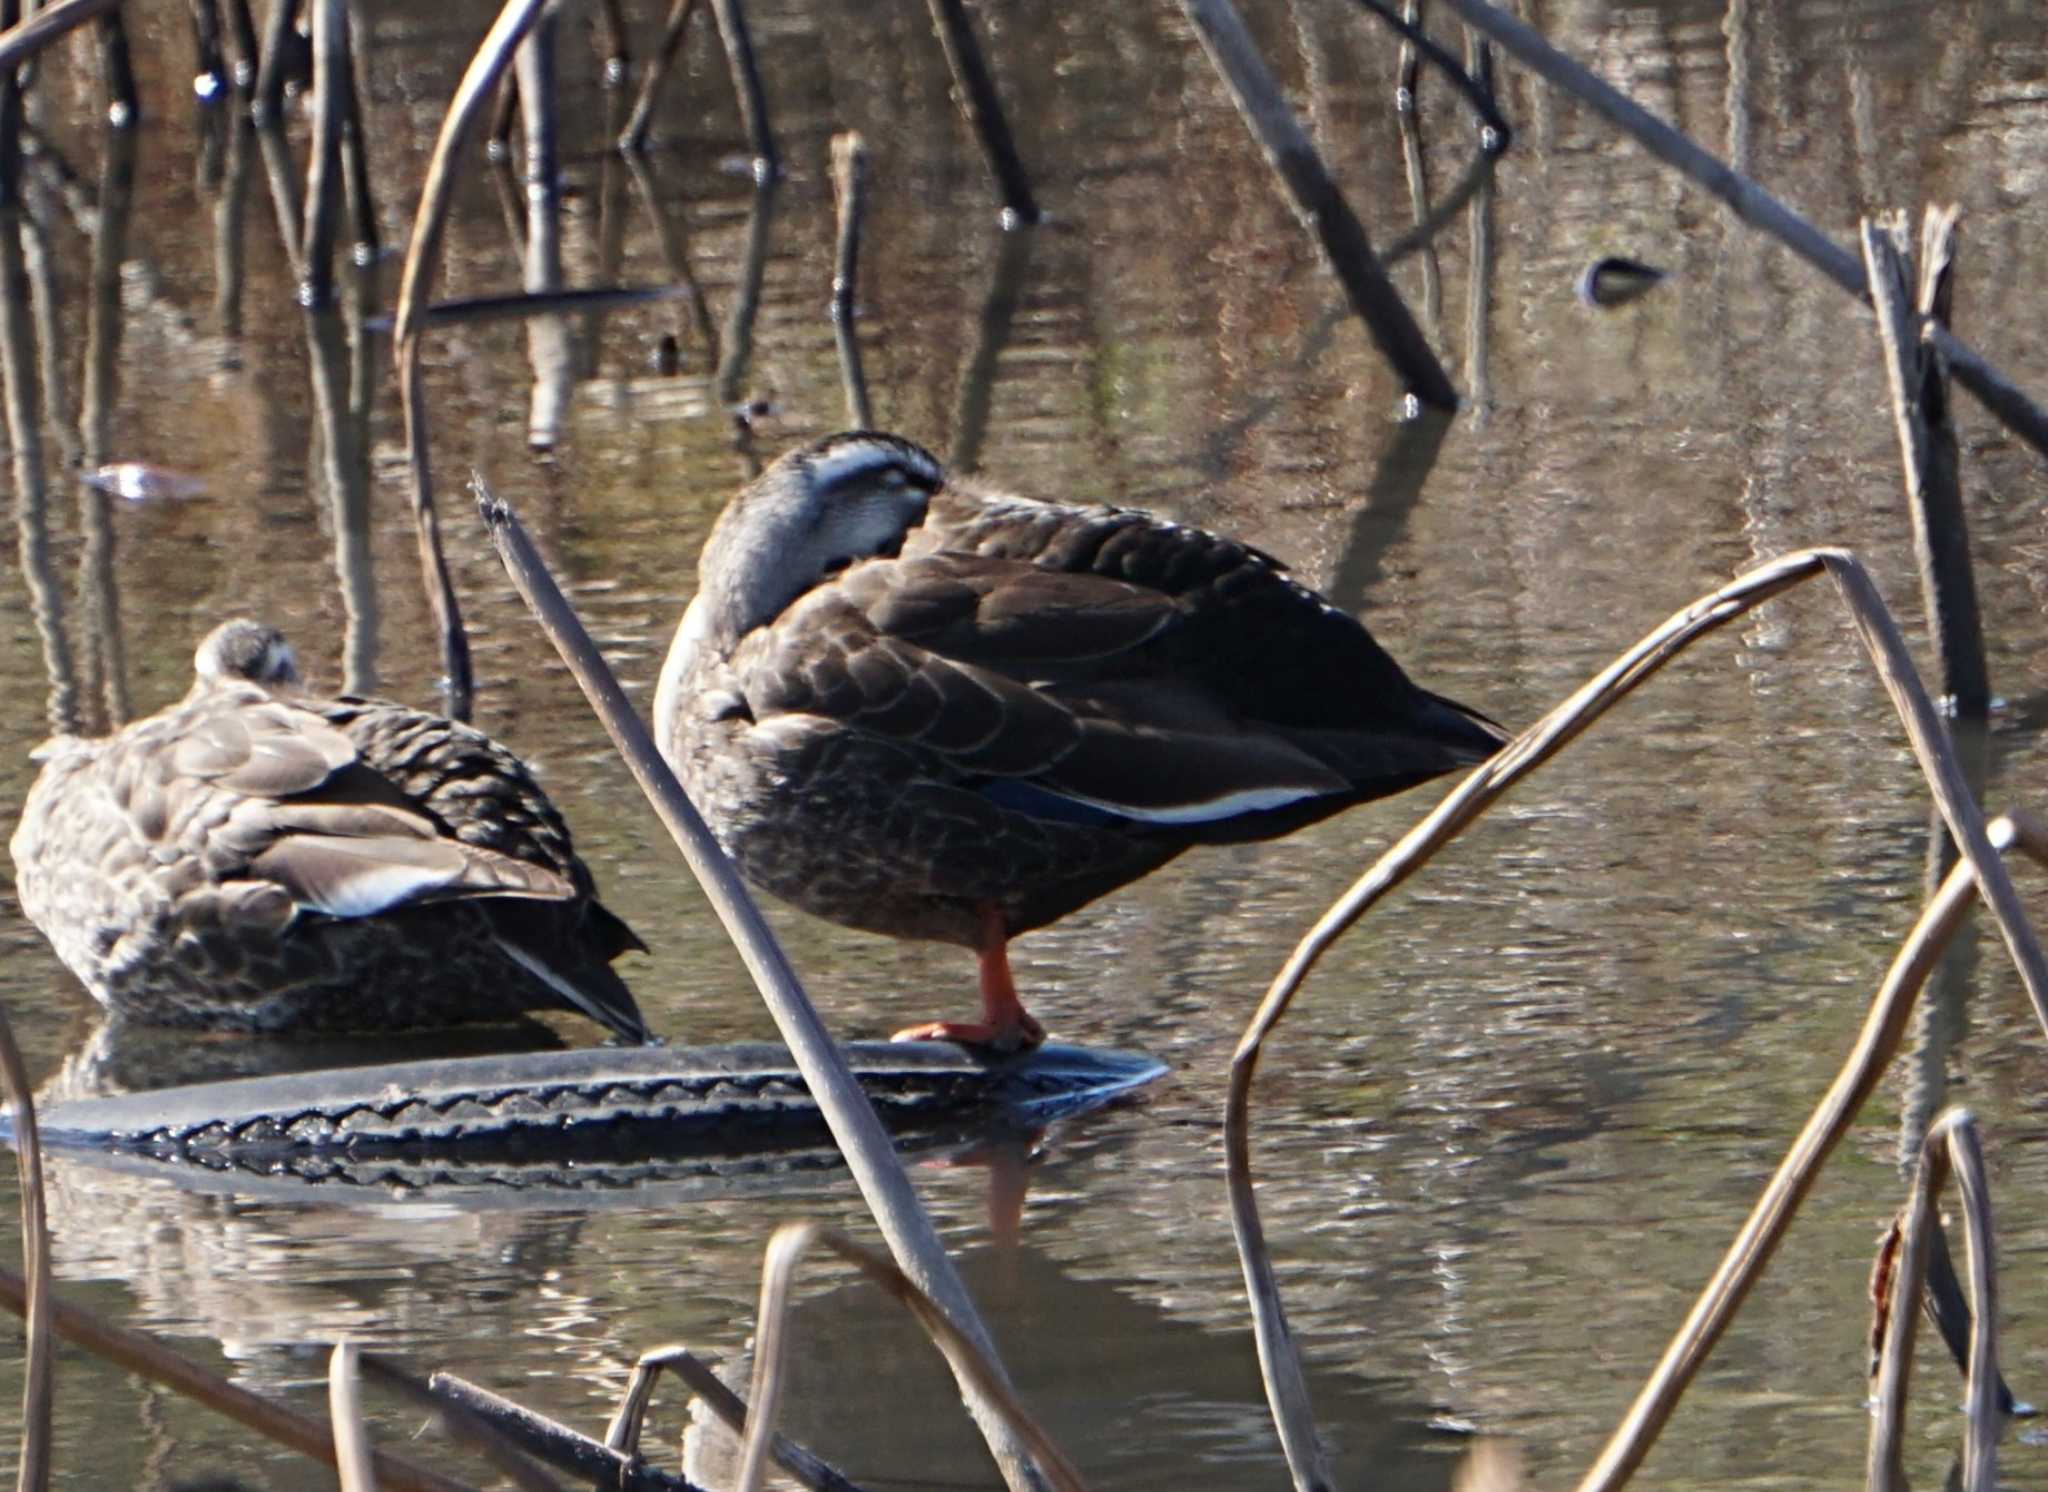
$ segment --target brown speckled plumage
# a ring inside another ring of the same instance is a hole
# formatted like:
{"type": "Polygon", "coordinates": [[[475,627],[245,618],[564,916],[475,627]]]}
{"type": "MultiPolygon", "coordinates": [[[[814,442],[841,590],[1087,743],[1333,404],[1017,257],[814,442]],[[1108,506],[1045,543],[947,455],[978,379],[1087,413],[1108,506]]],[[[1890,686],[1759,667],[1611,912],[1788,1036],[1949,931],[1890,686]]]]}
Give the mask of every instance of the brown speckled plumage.
{"type": "Polygon", "coordinates": [[[787,454],[731,502],[704,547],[699,592],[680,626],[656,696],[656,738],[724,846],[751,881],[811,912],[862,929],[979,947],[992,1026],[1014,1045],[1035,1031],[1006,989],[1001,940],[1052,921],[1198,844],[1264,839],[1489,756],[1505,737],[1475,713],[1415,686],[1359,623],[1290,578],[1278,561],[1246,545],[1135,511],[1034,502],[951,483],[928,452],[891,436],[853,432],[787,454]]]}
{"type": "Polygon", "coordinates": [[[646,1025],[609,961],[640,943],[600,904],[560,817],[519,759],[477,730],[384,701],[314,697],[299,691],[288,648],[268,627],[227,623],[200,645],[197,682],[182,701],[105,739],[60,738],[48,744],[11,845],[23,908],[101,1004],[144,1022],[274,1031],[373,1030],[501,1019],[533,1009],[576,1008],[630,1039],[646,1039],[646,1025]]]}

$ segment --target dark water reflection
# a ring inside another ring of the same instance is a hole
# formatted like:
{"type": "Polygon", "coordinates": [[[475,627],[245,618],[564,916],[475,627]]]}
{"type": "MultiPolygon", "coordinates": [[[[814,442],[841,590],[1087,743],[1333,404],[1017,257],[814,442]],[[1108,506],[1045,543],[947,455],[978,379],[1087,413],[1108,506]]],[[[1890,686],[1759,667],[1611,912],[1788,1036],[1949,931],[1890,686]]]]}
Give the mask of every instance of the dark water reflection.
{"type": "MultiPolygon", "coordinates": [[[[878,419],[1026,491],[1148,505],[1244,535],[1331,588],[1427,683],[1523,724],[1673,608],[1757,559],[1817,541],[1853,544],[1911,629],[1920,615],[1876,343],[1837,290],[1726,219],[1583,111],[1510,69],[1502,87],[1519,136],[1487,211],[1495,263],[1479,286],[1463,225],[1438,243],[1446,366],[1479,405],[1447,426],[1396,424],[1397,388],[1349,319],[1173,6],[979,7],[1050,225],[1005,239],[921,7],[760,3],[755,31],[791,176],[777,196],[744,392],[772,404],[764,450],[838,423],[830,323],[828,136],[858,126],[875,151],[861,304],[878,419]],[[1641,303],[1602,315],[1574,302],[1577,273],[1614,252],[1674,273],[1641,303]]],[[[1813,588],[1715,636],[1492,816],[1328,958],[1261,1069],[1260,1198],[1344,1481],[1444,1486],[1465,1428],[1516,1434],[1545,1485],[1585,1464],[1840,1057],[1920,893],[1927,799],[1835,602],[1813,588]]],[[[71,170],[38,178],[70,421],[91,405],[90,319],[119,307],[113,382],[72,446],[49,434],[51,543],[83,719],[151,709],[183,690],[193,641],[219,615],[255,611],[288,627],[316,678],[428,699],[436,670],[405,514],[402,447],[380,343],[373,399],[334,331],[308,336],[249,141],[196,148],[183,10],[132,19],[145,106],[117,275],[93,261],[102,158],[93,67],[65,55],[43,69],[30,121],[71,170]],[[211,495],[183,503],[74,502],[69,454],[189,471],[211,495]],[[328,478],[338,438],[368,461],[363,493],[328,478]],[[376,590],[337,585],[338,551],[372,567],[376,590]]],[[[761,1037],[767,1022],[676,858],[511,592],[454,489],[472,462],[521,507],[619,671],[646,698],[708,523],[744,469],[713,393],[750,228],[740,125],[710,36],[693,37],[657,127],[658,226],[599,149],[605,107],[579,16],[563,27],[567,279],[665,282],[681,255],[703,294],[575,325],[583,371],[552,455],[528,456],[528,340],[503,322],[437,330],[427,352],[452,566],[474,629],[480,721],[538,763],[614,904],[655,950],[628,973],[657,1027],[690,1042],[761,1037]],[[681,351],[680,375],[649,371],[664,335],[681,351]]],[[[956,1164],[917,1172],[1030,1396],[1101,1486],[1277,1484],[1219,1180],[1222,1066],[1257,993],[1324,902],[1434,798],[1366,807],[1283,844],[1198,855],[1016,947],[1017,975],[1061,1037],[1152,1050],[1177,1071],[1148,1103],[1054,1131],[1031,1167],[1017,1241],[989,1223],[990,1169],[956,1164]]],[[[669,1339],[736,1354],[749,1334],[761,1244],[778,1218],[807,1213],[864,1226],[843,1186],[655,1207],[328,1209],[196,1194],[63,1164],[52,1181],[59,1266],[76,1296],[318,1410],[316,1343],[343,1333],[466,1374],[594,1430],[640,1349],[669,1339]]],[[[1545,32],[1847,241],[1858,211],[1952,199],[1965,205],[1958,327],[2024,385],[2043,391],[2048,48],[2029,2],[1862,6],[1540,6],[1545,32]]],[[[1898,1087],[1884,1089],[1650,1465],[1667,1482],[1834,1486],[1861,1461],[1864,1274],[1877,1225],[1897,1200],[1898,1087]]],[[[819,1357],[791,1412],[819,1448],[874,1484],[979,1483],[983,1464],[922,1348],[864,1291],[819,1284],[799,1328],[819,1357]]],[[[2048,764],[2042,465],[1968,404],[1961,434],[2000,715],[1988,741],[1990,801],[2023,801],[2048,764]]],[[[2046,1248],[2043,1047],[2003,962],[1987,948],[1948,1070],[1991,1131],[2012,1382],[2024,1398],[2048,1394],[2031,1273],[2046,1248]]],[[[1333,0],[1249,7],[1252,26],[1379,242],[1409,225],[1387,38],[1333,0]]],[[[70,1356],[61,1366],[58,1462],[67,1486],[144,1485],[224,1464],[277,1488],[324,1484],[188,1408],[70,1356]]],[[[489,6],[367,8],[369,144],[386,242],[402,243],[433,130],[489,6]]],[[[838,1029],[870,1035],[970,1000],[964,959],[776,917],[838,1029]]],[[[0,922],[9,1014],[50,1081],[93,1037],[90,1004],[19,917],[0,922]]],[[[29,583],[14,566],[3,583],[1,802],[19,803],[51,691],[29,583]]],[[[519,281],[494,187],[480,173],[451,228],[448,296],[504,291],[519,281]]],[[[1957,1438],[1946,1371],[1927,1361],[1913,1467],[1936,1477],[1957,1438]]],[[[1443,88],[1423,85],[1431,180],[1454,181],[1470,147],[1443,88]]],[[[2011,1446],[2011,1479],[2039,1479],[2038,1448],[2011,1446]]],[[[166,1044],[162,1070],[218,1056],[166,1044]]]]}

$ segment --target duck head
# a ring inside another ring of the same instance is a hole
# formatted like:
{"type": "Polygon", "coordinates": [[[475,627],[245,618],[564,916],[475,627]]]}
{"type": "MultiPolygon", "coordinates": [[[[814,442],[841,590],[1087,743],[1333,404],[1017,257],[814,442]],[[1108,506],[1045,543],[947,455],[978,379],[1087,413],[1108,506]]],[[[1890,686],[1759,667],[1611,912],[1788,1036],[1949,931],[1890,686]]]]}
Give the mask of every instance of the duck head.
{"type": "Polygon", "coordinates": [[[690,611],[700,614],[701,636],[726,644],[772,619],[821,580],[861,560],[899,553],[909,532],[923,524],[931,496],[944,485],[945,474],[936,457],[910,441],[877,432],[850,432],[830,436],[784,455],[734,498],[713,527],[699,563],[699,594],[690,611]]]}
{"type": "Polygon", "coordinates": [[[293,650],[280,630],[252,619],[240,618],[222,623],[207,634],[195,650],[194,665],[198,688],[229,681],[246,681],[269,688],[298,685],[301,681],[293,650]]]}

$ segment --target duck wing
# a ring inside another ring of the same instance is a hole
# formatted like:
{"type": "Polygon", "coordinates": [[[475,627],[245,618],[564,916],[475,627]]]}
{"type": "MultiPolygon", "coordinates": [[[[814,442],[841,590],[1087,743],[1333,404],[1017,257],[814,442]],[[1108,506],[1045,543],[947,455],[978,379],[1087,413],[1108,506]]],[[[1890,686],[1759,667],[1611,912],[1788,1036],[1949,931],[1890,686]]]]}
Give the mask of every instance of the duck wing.
{"type": "MultiPolygon", "coordinates": [[[[758,724],[780,715],[816,717],[917,748],[954,784],[976,786],[998,804],[1043,817],[1187,826],[1271,811],[1311,799],[1351,801],[1359,785],[1324,752],[1242,709],[1183,636],[1201,615],[1184,595],[1094,573],[1055,570],[1008,557],[947,552],[856,565],[744,640],[733,658],[736,679],[758,724]]],[[[1388,770],[1412,774],[1417,768],[1393,751],[1388,770]]]]}

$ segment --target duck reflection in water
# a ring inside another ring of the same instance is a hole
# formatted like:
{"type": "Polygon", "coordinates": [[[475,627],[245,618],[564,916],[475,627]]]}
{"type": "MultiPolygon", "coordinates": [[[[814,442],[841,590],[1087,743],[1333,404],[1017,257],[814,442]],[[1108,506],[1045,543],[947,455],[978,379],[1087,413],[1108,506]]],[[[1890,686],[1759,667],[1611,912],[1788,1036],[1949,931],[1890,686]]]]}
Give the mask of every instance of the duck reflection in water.
{"type": "Polygon", "coordinates": [[[783,456],[730,502],[704,544],[698,586],[663,668],[654,711],[659,746],[747,879],[810,912],[859,929],[971,946],[980,955],[981,1020],[916,1025],[898,1035],[1029,1049],[1045,1036],[1014,990],[1005,944],[1160,866],[1191,846],[1265,840],[1492,755],[1506,736],[1478,712],[1416,686],[1360,623],[1290,577],[1280,561],[1242,543],[1133,510],[1033,501],[954,482],[926,450],[890,434],[836,434],[783,456]]]}
{"type": "Polygon", "coordinates": [[[476,730],[396,703],[305,693],[291,649],[275,629],[241,619],[218,626],[197,648],[195,683],[182,701],[103,740],[60,736],[38,750],[43,764],[11,843],[22,907],[96,999],[119,1016],[152,1023],[277,1032],[361,1031],[507,1020],[532,1009],[575,1009],[632,1042],[650,1038],[631,993],[609,964],[641,942],[601,904],[560,816],[518,757],[476,730]]]}

